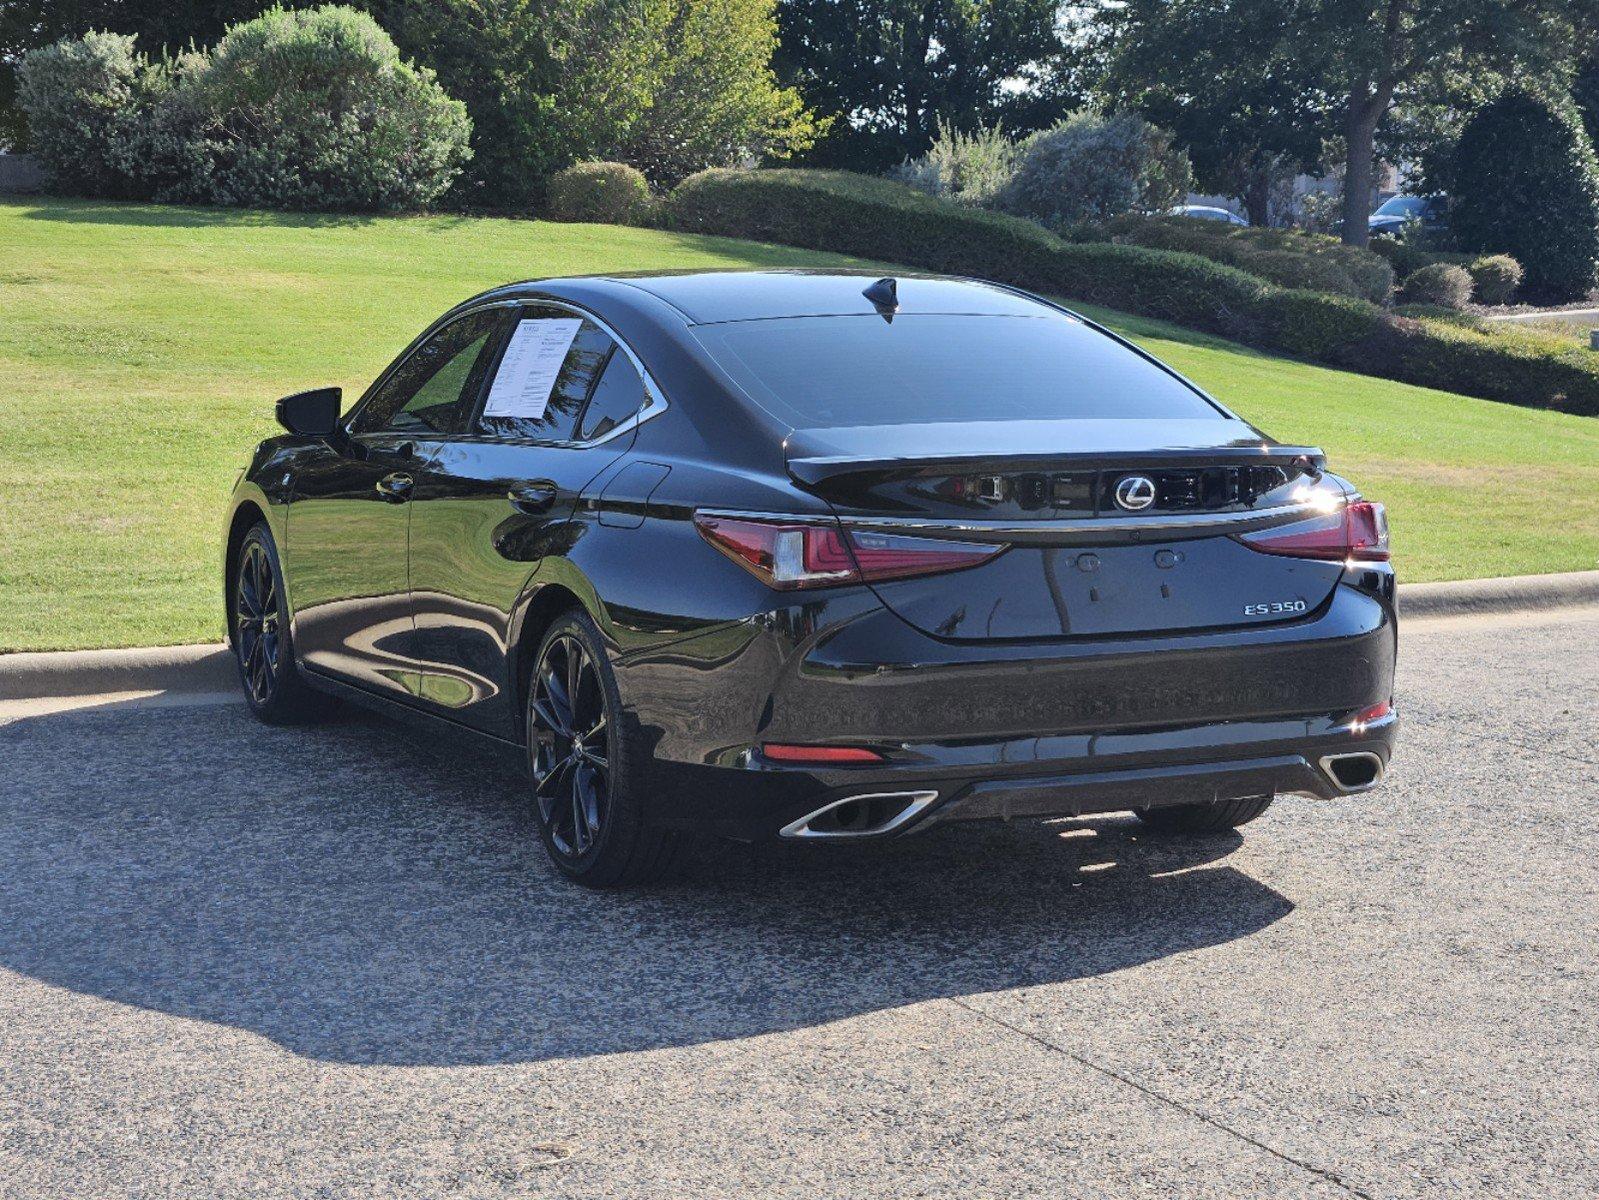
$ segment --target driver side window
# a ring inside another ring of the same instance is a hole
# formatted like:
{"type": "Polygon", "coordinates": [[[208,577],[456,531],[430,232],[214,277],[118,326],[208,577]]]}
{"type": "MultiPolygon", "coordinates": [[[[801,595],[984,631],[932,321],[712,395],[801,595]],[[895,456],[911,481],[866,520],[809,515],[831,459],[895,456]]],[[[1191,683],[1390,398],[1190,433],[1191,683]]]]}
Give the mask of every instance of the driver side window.
{"type": "Polygon", "coordinates": [[[361,410],[353,426],[352,433],[395,432],[429,435],[462,433],[481,384],[485,349],[493,340],[504,314],[502,309],[490,309],[464,316],[442,329],[405,359],[361,410]]]}

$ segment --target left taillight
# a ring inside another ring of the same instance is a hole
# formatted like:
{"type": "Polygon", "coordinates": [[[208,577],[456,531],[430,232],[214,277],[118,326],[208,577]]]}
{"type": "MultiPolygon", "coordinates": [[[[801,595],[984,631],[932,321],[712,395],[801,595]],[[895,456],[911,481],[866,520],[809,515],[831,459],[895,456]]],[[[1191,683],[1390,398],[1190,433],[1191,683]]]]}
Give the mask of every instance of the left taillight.
{"type": "Polygon", "coordinates": [[[1390,555],[1388,525],[1383,504],[1359,500],[1337,511],[1269,529],[1242,535],[1240,539],[1253,549],[1266,553],[1297,557],[1336,560],[1369,561],[1389,561],[1390,555]]]}
{"type": "Polygon", "coordinates": [[[1007,548],[1003,545],[988,545],[865,531],[846,531],[834,525],[747,519],[700,513],[693,519],[704,538],[773,589],[786,590],[888,580],[960,570],[986,562],[1007,548]]]}

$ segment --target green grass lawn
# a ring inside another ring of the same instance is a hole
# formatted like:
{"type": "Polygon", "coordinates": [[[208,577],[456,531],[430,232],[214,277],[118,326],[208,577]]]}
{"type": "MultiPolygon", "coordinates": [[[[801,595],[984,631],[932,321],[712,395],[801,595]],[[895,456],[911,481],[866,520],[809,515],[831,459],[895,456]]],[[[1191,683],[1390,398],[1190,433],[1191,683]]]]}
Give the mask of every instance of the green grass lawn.
{"type": "MultiPolygon", "coordinates": [[[[453,217],[361,219],[12,199],[0,203],[0,650],[171,643],[220,637],[217,551],[224,498],[254,443],[273,433],[272,400],[309,385],[340,384],[352,398],[423,325],[452,303],[500,282],[545,275],[628,269],[860,263],[786,248],[641,230],[453,217]]],[[[1275,437],[1323,445],[1336,468],[1389,505],[1403,577],[1414,581],[1599,567],[1599,420],[1528,411],[1277,359],[1154,321],[1092,313],[1144,343],[1275,437]]]]}

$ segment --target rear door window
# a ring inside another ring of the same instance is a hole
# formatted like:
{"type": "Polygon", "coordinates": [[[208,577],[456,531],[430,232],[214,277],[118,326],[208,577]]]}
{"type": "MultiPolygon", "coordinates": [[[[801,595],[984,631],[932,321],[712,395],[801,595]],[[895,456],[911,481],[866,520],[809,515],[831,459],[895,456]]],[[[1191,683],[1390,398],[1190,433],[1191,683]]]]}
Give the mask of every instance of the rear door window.
{"type": "Polygon", "coordinates": [[[476,431],[496,437],[542,441],[569,441],[577,438],[577,423],[616,344],[598,325],[573,313],[554,309],[525,309],[511,331],[487,391],[476,431]]]}

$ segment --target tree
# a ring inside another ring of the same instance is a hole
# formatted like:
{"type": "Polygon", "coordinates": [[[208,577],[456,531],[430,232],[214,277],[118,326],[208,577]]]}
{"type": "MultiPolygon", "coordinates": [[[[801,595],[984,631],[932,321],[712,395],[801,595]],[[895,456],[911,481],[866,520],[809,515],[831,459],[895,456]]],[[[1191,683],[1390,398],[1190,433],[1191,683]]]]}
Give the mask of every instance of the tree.
{"type": "Polygon", "coordinates": [[[811,162],[875,172],[928,150],[940,120],[966,132],[999,125],[1016,134],[1051,125],[1066,111],[1066,46],[1057,27],[1055,0],[781,0],[778,11],[781,44],[776,62],[779,78],[797,88],[807,104],[819,113],[837,118],[829,134],[807,158],[811,162]]]}
{"type": "Polygon", "coordinates": [[[646,61],[647,99],[630,121],[617,147],[617,157],[641,169],[653,182],[669,185],[706,166],[733,166],[743,157],[783,157],[813,145],[819,127],[794,89],[778,87],[771,63],[778,39],[772,0],[657,0],[646,8],[645,44],[653,48],[646,61]]]}
{"type": "Polygon", "coordinates": [[[1454,231],[1466,250],[1508,253],[1524,266],[1524,290],[1551,302],[1581,299],[1593,287],[1599,267],[1599,166],[1591,143],[1575,113],[1523,90],[1510,90],[1480,110],[1466,126],[1457,148],[1453,175],[1456,189],[1452,212],[1454,231]]]}
{"type": "MultiPolygon", "coordinates": [[[[1160,40],[1160,52],[1120,50],[1142,60],[1153,85],[1177,81],[1163,92],[1173,106],[1241,114],[1243,135],[1227,134],[1226,146],[1247,151],[1256,126],[1280,132],[1258,138],[1266,147],[1296,115],[1313,123],[1321,141],[1341,139],[1344,153],[1343,240],[1364,246],[1378,129],[1397,103],[1424,104],[1467,74],[1511,70],[1547,79],[1573,57],[1579,27],[1593,22],[1593,0],[1455,0],[1447,5],[1429,0],[1219,0],[1191,7],[1194,17],[1178,37],[1159,26],[1166,14],[1190,9],[1184,0],[1150,7],[1144,20],[1128,26],[1119,15],[1125,3],[1142,11],[1142,0],[1100,0],[1085,14],[1090,34],[1121,29],[1160,40]],[[1197,62],[1219,65],[1215,79],[1206,79],[1197,62]],[[1266,114],[1259,124],[1250,113],[1266,114]]],[[[1169,113],[1159,118],[1180,126],[1169,113]]]]}
{"type": "Polygon", "coordinates": [[[1454,0],[1449,5],[1417,0],[1298,0],[1291,13],[1292,51],[1315,74],[1336,104],[1345,143],[1345,181],[1342,240],[1363,247],[1368,241],[1367,221],[1378,127],[1399,98],[1414,97],[1451,71],[1486,68],[1546,70],[1550,61],[1569,58],[1574,44],[1573,21],[1582,14],[1591,0],[1454,0]]]}
{"type": "Polygon", "coordinates": [[[522,209],[541,200],[544,183],[555,172],[580,159],[617,159],[639,167],[662,184],[705,166],[730,165],[744,155],[781,154],[809,145],[815,127],[793,91],[779,87],[769,65],[776,37],[771,0],[388,0],[379,14],[403,51],[434,68],[445,89],[465,102],[474,123],[474,158],[460,193],[464,201],[522,209]]]}
{"type": "Polygon", "coordinates": [[[1200,188],[1241,200],[1253,225],[1269,224],[1274,189],[1286,177],[1314,169],[1322,154],[1326,100],[1291,50],[1291,32],[1283,22],[1281,4],[1246,0],[1221,5],[1204,0],[1129,0],[1106,10],[1098,34],[1103,65],[1102,89],[1114,104],[1134,107],[1156,125],[1169,129],[1190,157],[1200,188]]]}

